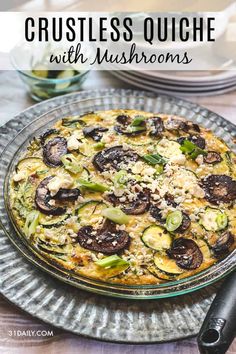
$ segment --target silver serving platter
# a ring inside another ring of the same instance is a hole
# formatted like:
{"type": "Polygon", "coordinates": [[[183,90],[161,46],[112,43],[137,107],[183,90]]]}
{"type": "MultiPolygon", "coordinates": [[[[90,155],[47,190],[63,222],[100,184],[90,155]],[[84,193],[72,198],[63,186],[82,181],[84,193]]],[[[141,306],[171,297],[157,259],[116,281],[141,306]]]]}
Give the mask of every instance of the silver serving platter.
{"type": "MultiPolygon", "coordinates": [[[[21,255],[13,246],[6,234],[6,227],[10,220],[5,220],[4,201],[0,199],[0,215],[5,231],[0,230],[0,291],[8,299],[29,313],[47,322],[75,333],[99,339],[122,342],[148,343],[168,341],[183,338],[197,334],[198,330],[215,292],[215,285],[196,291],[193,296],[187,294],[177,298],[157,300],[150,300],[146,302],[109,298],[85,292],[53,278],[35,267],[23,257],[22,253],[33,262],[20,240],[14,242],[16,246],[21,248],[21,255]]],[[[165,112],[186,116],[187,112],[192,114],[186,118],[198,117],[219,134],[232,146],[231,138],[235,137],[236,131],[234,126],[217,115],[196,105],[177,99],[164,96],[157,96],[145,92],[126,90],[97,90],[72,94],[50,100],[34,106],[23,112],[0,129],[0,152],[12,140],[21,129],[34,119],[56,107],[88,98],[97,98],[107,96],[113,97],[119,95],[124,97],[124,101],[130,96],[141,102],[143,97],[155,99],[160,105],[165,101],[165,112]]],[[[215,280],[220,278],[233,268],[235,261],[235,254],[230,257],[229,265],[221,270],[215,280]]],[[[4,169],[1,168],[0,177],[4,178],[4,169]]],[[[206,279],[206,285],[213,279],[206,279]]]]}

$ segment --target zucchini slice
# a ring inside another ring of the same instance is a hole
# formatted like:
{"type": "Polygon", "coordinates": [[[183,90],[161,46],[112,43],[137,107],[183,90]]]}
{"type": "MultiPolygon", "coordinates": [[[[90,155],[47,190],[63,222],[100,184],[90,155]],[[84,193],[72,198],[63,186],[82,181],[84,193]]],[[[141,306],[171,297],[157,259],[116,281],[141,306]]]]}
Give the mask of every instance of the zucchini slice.
{"type": "Polygon", "coordinates": [[[40,242],[38,242],[37,247],[44,252],[55,255],[62,255],[69,256],[71,255],[73,250],[73,246],[70,244],[61,246],[53,245],[50,244],[46,242],[44,242],[40,240],[40,242]]]}
{"type": "Polygon", "coordinates": [[[174,260],[170,258],[166,255],[163,255],[158,252],[154,254],[154,263],[155,265],[160,271],[165,273],[166,274],[171,276],[178,275],[184,272],[184,270],[179,267],[178,266],[174,260]]]}
{"type": "Polygon", "coordinates": [[[104,202],[100,201],[92,200],[81,205],[78,210],[78,215],[79,221],[81,221],[86,225],[91,225],[91,224],[93,220],[92,219],[96,217],[103,217],[102,215],[102,211],[107,208],[107,206],[104,202]]]}
{"type": "Polygon", "coordinates": [[[196,242],[200,249],[203,255],[203,257],[204,261],[209,260],[211,257],[211,253],[210,249],[205,241],[201,239],[197,239],[199,240],[193,240],[196,242]]]}
{"type": "Polygon", "coordinates": [[[163,251],[168,249],[171,247],[172,239],[172,238],[168,231],[167,231],[163,228],[159,226],[153,225],[152,225],[145,229],[141,238],[142,241],[146,247],[153,249],[157,251],[163,251]]]}
{"type": "Polygon", "coordinates": [[[157,152],[162,156],[169,159],[175,157],[183,155],[181,150],[180,149],[181,145],[177,142],[173,140],[169,140],[164,138],[165,139],[160,140],[156,147],[157,152]]]}
{"type": "Polygon", "coordinates": [[[79,178],[86,179],[84,180],[89,180],[90,176],[90,173],[88,169],[84,167],[83,168],[81,172],[81,173],[78,174],[79,178]]]}
{"type": "Polygon", "coordinates": [[[140,136],[136,137],[132,137],[132,139],[127,139],[127,143],[133,146],[147,146],[151,144],[153,144],[153,139],[149,138],[146,136],[140,136]]]}
{"type": "Polygon", "coordinates": [[[43,162],[41,158],[37,157],[27,157],[19,161],[16,167],[16,170],[17,172],[21,170],[22,171],[30,171],[32,172],[38,170],[43,170],[47,169],[47,167],[43,162]]]}
{"type": "Polygon", "coordinates": [[[17,198],[22,206],[24,208],[29,211],[31,211],[34,207],[34,196],[35,194],[36,186],[32,184],[27,180],[25,183],[20,186],[17,196],[17,198]]]}
{"type": "Polygon", "coordinates": [[[206,231],[220,231],[225,229],[228,225],[228,218],[225,212],[222,212],[220,209],[207,207],[203,213],[201,214],[199,223],[204,227],[206,231]]]}
{"type": "Polygon", "coordinates": [[[67,219],[69,216],[69,214],[65,214],[58,216],[48,216],[41,213],[40,212],[39,219],[39,224],[44,226],[45,228],[58,227],[62,225],[63,221],[67,219]]]}
{"type": "Polygon", "coordinates": [[[150,273],[156,277],[161,280],[170,281],[172,281],[176,279],[177,275],[171,275],[161,271],[154,265],[151,265],[147,267],[147,269],[150,273]]]}

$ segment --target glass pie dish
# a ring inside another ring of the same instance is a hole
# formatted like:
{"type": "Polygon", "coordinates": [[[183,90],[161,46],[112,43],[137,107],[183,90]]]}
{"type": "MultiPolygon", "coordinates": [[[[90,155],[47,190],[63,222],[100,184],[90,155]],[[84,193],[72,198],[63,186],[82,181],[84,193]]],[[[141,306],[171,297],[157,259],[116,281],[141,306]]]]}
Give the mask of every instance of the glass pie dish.
{"type": "Polygon", "coordinates": [[[1,189],[1,197],[4,202],[1,206],[1,223],[8,236],[18,249],[31,261],[42,269],[65,282],[82,289],[101,294],[126,298],[142,299],[167,297],[179,295],[201,288],[221,278],[235,268],[235,251],[231,253],[224,259],[216,263],[209,268],[193,276],[175,281],[154,285],[123,285],[113,284],[92,279],[61,268],[43,257],[27,240],[16,224],[10,207],[9,198],[9,182],[16,165],[20,156],[25,150],[30,141],[35,136],[41,135],[46,129],[51,127],[56,121],[63,117],[81,114],[91,111],[118,109],[133,109],[154,112],[173,114],[184,117],[212,130],[215,134],[223,139],[230,147],[233,151],[233,145],[231,140],[236,130],[234,126],[218,116],[198,106],[180,100],[165,96],[158,96],[158,98],[127,95],[117,95],[84,100],[59,107],[36,119],[22,130],[10,143],[6,148],[1,157],[1,189]]]}

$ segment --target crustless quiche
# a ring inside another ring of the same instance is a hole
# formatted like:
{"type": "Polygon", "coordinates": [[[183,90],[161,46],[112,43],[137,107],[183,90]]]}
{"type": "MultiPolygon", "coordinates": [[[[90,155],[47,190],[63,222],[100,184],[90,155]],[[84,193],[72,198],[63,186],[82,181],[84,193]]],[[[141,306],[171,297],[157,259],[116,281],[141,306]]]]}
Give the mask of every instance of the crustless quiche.
{"type": "Polygon", "coordinates": [[[132,110],[113,110],[109,111],[90,112],[80,116],[63,118],[39,137],[35,137],[31,142],[24,156],[21,156],[11,180],[10,194],[11,206],[16,223],[32,245],[44,256],[58,266],[87,277],[109,282],[122,283],[133,285],[144,284],[155,284],[187,277],[207,268],[224,257],[235,248],[236,222],[236,157],[223,141],[216,137],[210,131],[180,117],[132,110]]]}

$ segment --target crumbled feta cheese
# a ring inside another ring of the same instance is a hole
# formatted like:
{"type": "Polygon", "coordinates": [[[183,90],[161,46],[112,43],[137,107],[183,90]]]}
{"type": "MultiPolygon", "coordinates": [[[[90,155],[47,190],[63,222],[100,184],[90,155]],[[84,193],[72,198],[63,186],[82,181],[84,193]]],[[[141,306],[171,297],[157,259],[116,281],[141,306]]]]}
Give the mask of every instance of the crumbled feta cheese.
{"type": "Polygon", "coordinates": [[[16,182],[18,182],[25,179],[26,177],[26,175],[24,171],[19,171],[18,173],[14,175],[13,180],[16,182]]]}
{"type": "Polygon", "coordinates": [[[81,144],[81,142],[79,142],[78,137],[74,134],[72,134],[67,141],[67,147],[69,151],[78,150],[81,144]]]}
{"type": "Polygon", "coordinates": [[[62,188],[70,188],[73,184],[73,179],[69,174],[65,174],[66,173],[56,176],[52,179],[50,181],[48,184],[48,188],[50,192],[51,196],[55,196],[61,187],[62,188]]]}
{"type": "Polygon", "coordinates": [[[203,198],[205,197],[205,193],[204,191],[199,185],[195,184],[195,185],[189,187],[189,192],[193,195],[199,198],[203,198]]]}
{"type": "Polygon", "coordinates": [[[104,134],[101,140],[101,142],[106,143],[104,144],[109,143],[111,143],[114,139],[113,135],[107,134],[108,135],[104,134]]]}
{"type": "Polygon", "coordinates": [[[170,162],[174,164],[180,165],[184,165],[186,161],[186,159],[185,155],[181,154],[183,155],[176,155],[170,158],[170,162]]]}
{"type": "Polygon", "coordinates": [[[142,174],[144,175],[153,176],[156,172],[156,170],[154,168],[150,167],[143,169],[142,174]]]}
{"type": "Polygon", "coordinates": [[[140,161],[136,162],[132,168],[132,172],[135,174],[140,174],[142,171],[144,166],[142,162],[143,161],[140,161]]]}
{"type": "Polygon", "coordinates": [[[203,155],[199,155],[195,160],[196,161],[198,165],[202,165],[203,163],[203,155]]]}

